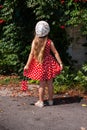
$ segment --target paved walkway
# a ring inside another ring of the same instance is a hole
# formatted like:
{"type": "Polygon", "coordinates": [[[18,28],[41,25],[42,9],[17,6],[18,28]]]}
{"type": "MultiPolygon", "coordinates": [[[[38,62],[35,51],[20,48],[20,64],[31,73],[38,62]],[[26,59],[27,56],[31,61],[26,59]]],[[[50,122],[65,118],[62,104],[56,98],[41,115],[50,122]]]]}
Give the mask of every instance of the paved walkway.
{"type": "Polygon", "coordinates": [[[17,97],[4,96],[0,96],[0,130],[87,130],[87,100],[83,99],[79,97],[72,97],[54,98],[54,105],[52,106],[47,106],[47,105],[43,108],[39,108],[33,105],[33,103],[37,101],[36,97],[31,97],[27,96],[17,97]]]}

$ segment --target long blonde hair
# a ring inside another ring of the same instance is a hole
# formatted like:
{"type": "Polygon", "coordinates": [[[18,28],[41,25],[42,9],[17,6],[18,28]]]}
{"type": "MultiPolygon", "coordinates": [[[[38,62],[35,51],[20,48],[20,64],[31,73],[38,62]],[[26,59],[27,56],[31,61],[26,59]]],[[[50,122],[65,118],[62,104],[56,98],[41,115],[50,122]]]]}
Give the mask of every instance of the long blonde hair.
{"type": "Polygon", "coordinates": [[[35,36],[34,41],[34,57],[39,61],[37,62],[42,63],[43,62],[44,54],[45,47],[47,40],[47,36],[43,37],[39,37],[35,36]]]}

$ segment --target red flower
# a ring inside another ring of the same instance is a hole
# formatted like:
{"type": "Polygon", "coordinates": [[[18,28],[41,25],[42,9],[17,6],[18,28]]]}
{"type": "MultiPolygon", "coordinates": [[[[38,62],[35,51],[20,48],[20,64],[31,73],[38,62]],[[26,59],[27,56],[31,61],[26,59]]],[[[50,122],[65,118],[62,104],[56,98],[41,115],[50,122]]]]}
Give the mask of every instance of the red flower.
{"type": "Polygon", "coordinates": [[[1,6],[0,4],[0,9],[3,8],[2,4],[1,6]]]}
{"type": "Polygon", "coordinates": [[[78,2],[87,2],[87,0],[72,0],[77,3],[78,2]]]}
{"type": "Polygon", "coordinates": [[[62,4],[66,1],[63,0],[61,0],[61,4],[62,4]]]}
{"type": "Polygon", "coordinates": [[[21,83],[21,90],[24,91],[28,90],[28,86],[27,81],[23,80],[21,83]]]}
{"type": "Polygon", "coordinates": [[[1,19],[0,20],[0,24],[4,23],[5,21],[1,19]]]}
{"type": "Polygon", "coordinates": [[[74,2],[79,2],[79,0],[74,0],[74,2]]]}
{"type": "Polygon", "coordinates": [[[61,29],[65,29],[65,26],[63,25],[60,26],[61,29]]]}

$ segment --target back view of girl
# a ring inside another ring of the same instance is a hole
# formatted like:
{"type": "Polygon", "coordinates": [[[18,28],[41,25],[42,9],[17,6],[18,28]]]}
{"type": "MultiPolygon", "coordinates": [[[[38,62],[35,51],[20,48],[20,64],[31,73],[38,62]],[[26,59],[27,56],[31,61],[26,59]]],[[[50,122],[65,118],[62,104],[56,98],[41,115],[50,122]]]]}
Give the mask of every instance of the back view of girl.
{"type": "Polygon", "coordinates": [[[42,107],[44,106],[44,91],[46,86],[48,86],[48,95],[49,93],[48,101],[49,105],[53,105],[53,78],[55,78],[59,73],[60,75],[60,73],[63,68],[62,62],[58,52],[57,51],[55,47],[53,42],[48,37],[49,31],[50,33],[50,28],[48,23],[44,21],[40,21],[36,24],[35,31],[36,34],[32,42],[31,51],[29,55],[28,60],[24,68],[24,76],[25,76],[34,80],[38,80],[40,81],[39,92],[39,99],[35,104],[35,106],[42,107]],[[52,51],[54,54],[55,58],[51,55],[50,51],[52,51]]]}

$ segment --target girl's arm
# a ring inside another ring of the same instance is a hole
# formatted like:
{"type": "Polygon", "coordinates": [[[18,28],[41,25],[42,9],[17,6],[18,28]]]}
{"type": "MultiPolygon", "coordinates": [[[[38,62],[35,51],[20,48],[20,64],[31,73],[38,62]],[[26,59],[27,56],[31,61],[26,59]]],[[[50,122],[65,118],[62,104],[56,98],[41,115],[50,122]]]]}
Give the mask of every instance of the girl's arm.
{"type": "Polygon", "coordinates": [[[25,64],[24,71],[26,68],[27,70],[33,57],[34,47],[34,42],[32,42],[31,50],[29,55],[28,58],[26,65],[25,64]]]}
{"type": "Polygon", "coordinates": [[[51,49],[57,60],[57,61],[61,67],[62,70],[63,68],[63,66],[62,61],[58,52],[55,47],[53,42],[51,40],[51,49]]]}

